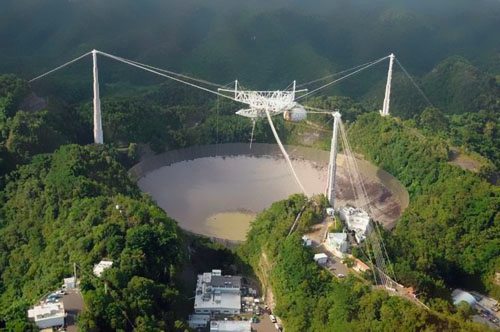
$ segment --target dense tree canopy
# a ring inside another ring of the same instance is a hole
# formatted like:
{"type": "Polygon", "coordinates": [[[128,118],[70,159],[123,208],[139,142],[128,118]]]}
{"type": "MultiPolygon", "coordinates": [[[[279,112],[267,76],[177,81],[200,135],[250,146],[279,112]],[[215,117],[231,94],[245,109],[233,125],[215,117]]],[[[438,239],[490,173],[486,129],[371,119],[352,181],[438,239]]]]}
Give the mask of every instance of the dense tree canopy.
{"type": "Polygon", "coordinates": [[[268,286],[272,288],[276,303],[275,313],[283,319],[285,330],[290,331],[416,331],[420,330],[433,331],[481,331],[487,329],[464,321],[464,317],[448,311],[444,314],[426,310],[404,299],[390,296],[382,290],[373,290],[369,284],[354,277],[339,280],[313,262],[313,251],[302,245],[301,235],[312,224],[321,220],[324,201],[316,200],[307,202],[304,196],[297,195],[276,203],[259,215],[251,227],[245,243],[239,253],[249,261],[260,278],[269,281],[268,286]],[[297,214],[305,204],[306,208],[297,230],[288,237],[288,230],[292,225],[297,214]]]}
{"type": "Polygon", "coordinates": [[[72,270],[72,263],[77,262],[87,309],[79,319],[80,328],[87,331],[96,328],[103,331],[119,329],[132,330],[132,325],[140,326],[144,325],[173,330],[177,320],[176,303],[182,300],[173,281],[173,274],[184,259],[184,251],[180,232],[175,222],[170,218],[148,198],[141,195],[121,165],[116,162],[116,153],[102,146],[85,146],[69,145],[61,148],[52,155],[38,155],[31,163],[21,167],[9,176],[9,180],[2,197],[0,216],[0,313],[10,328],[25,320],[27,306],[35,301],[43,294],[60,286],[62,278],[68,276],[72,270]],[[104,258],[111,259],[114,263],[112,268],[106,271],[101,279],[92,276],[92,266],[104,258]],[[110,291],[104,294],[104,282],[110,291]]]}
{"type": "Polygon", "coordinates": [[[478,175],[448,164],[448,146],[445,141],[435,136],[424,136],[415,129],[395,119],[383,118],[375,114],[368,114],[358,118],[357,122],[350,128],[350,136],[357,149],[369,159],[395,175],[409,189],[411,200],[410,205],[398,223],[389,243],[393,258],[396,262],[397,272],[403,282],[416,286],[430,296],[440,294],[438,289],[443,287],[443,280],[452,285],[466,284],[480,289],[485,287],[498,296],[500,290],[492,282],[492,276],[498,268],[500,253],[500,192],[498,187],[490,184],[478,175]]]}

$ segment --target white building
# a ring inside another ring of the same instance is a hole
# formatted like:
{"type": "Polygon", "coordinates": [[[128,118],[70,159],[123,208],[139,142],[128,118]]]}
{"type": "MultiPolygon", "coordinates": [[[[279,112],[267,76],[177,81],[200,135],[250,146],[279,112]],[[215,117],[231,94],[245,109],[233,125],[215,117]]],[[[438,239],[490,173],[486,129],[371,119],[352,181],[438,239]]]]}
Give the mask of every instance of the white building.
{"type": "Polygon", "coordinates": [[[220,270],[213,270],[212,272],[201,274],[203,275],[198,275],[198,279],[196,289],[194,308],[195,314],[223,314],[230,315],[239,314],[241,310],[241,277],[237,276],[222,276],[220,270]]]}
{"type": "Polygon", "coordinates": [[[227,320],[229,321],[211,321],[210,324],[210,332],[251,332],[251,321],[233,321],[227,320]]]}
{"type": "Polygon", "coordinates": [[[33,319],[38,328],[42,329],[47,328],[62,326],[64,326],[65,313],[63,303],[51,303],[49,304],[42,304],[38,306],[34,306],[33,308],[28,310],[28,318],[33,319]]]}
{"type": "Polygon", "coordinates": [[[68,278],[64,278],[63,280],[63,284],[62,288],[68,290],[76,288],[76,281],[75,277],[70,277],[68,278]]]}
{"type": "Polygon", "coordinates": [[[113,266],[113,262],[109,260],[101,260],[99,263],[94,265],[93,272],[97,277],[101,277],[101,276],[104,271],[105,270],[113,266]]]}
{"type": "Polygon", "coordinates": [[[188,324],[190,328],[195,329],[202,328],[206,328],[210,320],[210,316],[208,315],[203,315],[193,314],[195,315],[190,315],[188,319],[188,324]]]}
{"type": "Polygon", "coordinates": [[[323,265],[327,263],[328,257],[325,253],[319,253],[314,255],[314,261],[321,265],[323,265]]]}
{"type": "Polygon", "coordinates": [[[340,207],[339,211],[340,219],[345,222],[347,228],[355,233],[355,237],[358,243],[363,242],[368,234],[372,231],[371,220],[367,212],[362,209],[348,206],[340,207]]]}
{"type": "Polygon", "coordinates": [[[312,245],[312,241],[307,235],[303,235],[302,237],[303,245],[307,247],[313,246],[312,245]]]}
{"type": "Polygon", "coordinates": [[[347,233],[328,233],[326,242],[326,246],[337,256],[343,258],[347,252],[349,248],[349,243],[347,237],[347,233]]]}

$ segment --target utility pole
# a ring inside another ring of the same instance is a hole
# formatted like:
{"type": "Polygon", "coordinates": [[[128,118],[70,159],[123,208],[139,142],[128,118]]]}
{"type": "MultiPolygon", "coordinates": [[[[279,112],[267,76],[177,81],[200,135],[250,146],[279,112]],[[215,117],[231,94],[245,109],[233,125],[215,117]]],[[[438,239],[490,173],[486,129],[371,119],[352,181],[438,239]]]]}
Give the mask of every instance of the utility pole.
{"type": "Polygon", "coordinates": [[[335,208],[335,191],[336,169],[337,158],[338,146],[338,135],[341,118],[341,114],[337,111],[331,113],[334,118],[333,129],[333,133],[331,141],[331,146],[329,163],[328,182],[327,196],[329,201],[332,208],[335,208]]]}
{"type": "Polygon", "coordinates": [[[76,268],[76,264],[74,261],[73,265],[74,279],[75,289],[77,285],[77,275],[76,268]]]}
{"type": "Polygon", "coordinates": [[[393,66],[395,56],[392,52],[389,56],[390,61],[389,62],[389,67],[388,71],[386,87],[384,100],[383,105],[383,107],[380,113],[383,116],[388,116],[389,114],[390,101],[391,87],[392,78],[393,66]]]}
{"type": "Polygon", "coordinates": [[[97,63],[97,50],[94,49],[92,52],[93,60],[93,91],[94,95],[93,104],[93,111],[94,133],[94,142],[97,144],[103,144],[102,118],[101,117],[101,106],[99,92],[98,68],[97,63]]]}

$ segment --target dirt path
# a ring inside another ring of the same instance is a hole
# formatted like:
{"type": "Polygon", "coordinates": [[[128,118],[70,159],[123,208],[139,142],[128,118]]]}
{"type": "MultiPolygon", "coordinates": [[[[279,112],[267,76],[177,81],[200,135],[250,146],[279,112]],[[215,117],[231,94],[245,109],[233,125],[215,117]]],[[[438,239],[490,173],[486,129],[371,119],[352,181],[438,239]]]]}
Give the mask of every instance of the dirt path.
{"type": "Polygon", "coordinates": [[[272,267],[265,252],[263,251],[261,255],[261,258],[259,264],[261,269],[262,277],[261,275],[261,280],[265,293],[265,302],[272,311],[274,311],[275,305],[274,295],[272,291],[271,285],[269,283],[269,278],[268,273],[272,268],[272,267]]]}

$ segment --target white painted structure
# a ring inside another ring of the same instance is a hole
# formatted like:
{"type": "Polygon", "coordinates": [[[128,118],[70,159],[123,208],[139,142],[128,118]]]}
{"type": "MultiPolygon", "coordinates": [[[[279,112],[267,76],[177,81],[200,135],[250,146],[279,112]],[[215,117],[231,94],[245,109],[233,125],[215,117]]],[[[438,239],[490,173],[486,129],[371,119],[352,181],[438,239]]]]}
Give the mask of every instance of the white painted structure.
{"type": "Polygon", "coordinates": [[[212,270],[214,271],[198,275],[195,298],[194,308],[195,314],[217,314],[230,315],[239,314],[241,310],[241,277],[235,276],[222,275],[220,270],[212,270]]]}
{"type": "Polygon", "coordinates": [[[308,247],[312,246],[312,241],[307,235],[303,235],[302,238],[303,245],[306,247],[308,247]]]}
{"type": "Polygon", "coordinates": [[[103,144],[102,118],[101,115],[101,107],[99,89],[98,71],[97,60],[97,55],[98,51],[94,49],[92,52],[93,62],[93,91],[94,95],[93,104],[93,108],[94,132],[93,130],[94,136],[94,142],[97,144],[103,144]]]}
{"type": "Polygon", "coordinates": [[[33,308],[28,310],[28,317],[34,321],[38,328],[42,329],[47,328],[62,326],[64,326],[65,313],[63,303],[51,303],[49,304],[42,304],[38,306],[34,306],[33,308]]]}
{"type": "Polygon", "coordinates": [[[328,233],[326,243],[327,247],[338,257],[339,257],[343,258],[347,252],[349,248],[349,243],[347,237],[347,233],[328,233]]]}
{"type": "Polygon", "coordinates": [[[386,85],[385,95],[382,110],[380,110],[380,114],[383,116],[388,116],[389,114],[390,103],[391,87],[393,69],[393,65],[395,57],[395,56],[392,52],[389,56],[390,61],[389,62],[389,66],[386,85]]]}
{"type": "Polygon", "coordinates": [[[105,270],[113,266],[113,261],[107,260],[101,260],[99,263],[94,265],[93,270],[94,275],[98,276],[96,277],[101,277],[101,276],[104,271],[105,270]]]}
{"type": "Polygon", "coordinates": [[[366,238],[372,231],[371,221],[370,217],[367,212],[362,209],[348,206],[340,207],[339,211],[340,219],[345,222],[347,228],[355,233],[355,237],[358,243],[363,242],[366,238]]]}
{"type": "Polygon", "coordinates": [[[68,278],[64,278],[63,281],[63,288],[68,290],[76,288],[76,278],[74,277],[70,277],[68,278]]]}
{"type": "Polygon", "coordinates": [[[210,324],[210,332],[251,332],[251,321],[232,321],[228,320],[226,321],[211,321],[210,324]]]}
{"type": "Polygon", "coordinates": [[[335,187],[336,173],[337,163],[336,161],[337,157],[338,145],[338,141],[339,127],[341,119],[341,114],[338,112],[333,112],[332,115],[334,118],[333,129],[333,133],[331,141],[331,147],[329,161],[327,185],[327,197],[330,204],[332,208],[335,208],[335,187]]]}
{"type": "Polygon", "coordinates": [[[322,265],[326,264],[328,260],[328,256],[324,253],[319,253],[314,255],[314,261],[319,264],[322,265]]]}
{"type": "Polygon", "coordinates": [[[188,324],[190,328],[195,329],[202,328],[206,328],[210,320],[210,315],[204,315],[194,314],[189,316],[188,320],[188,324]]]}

